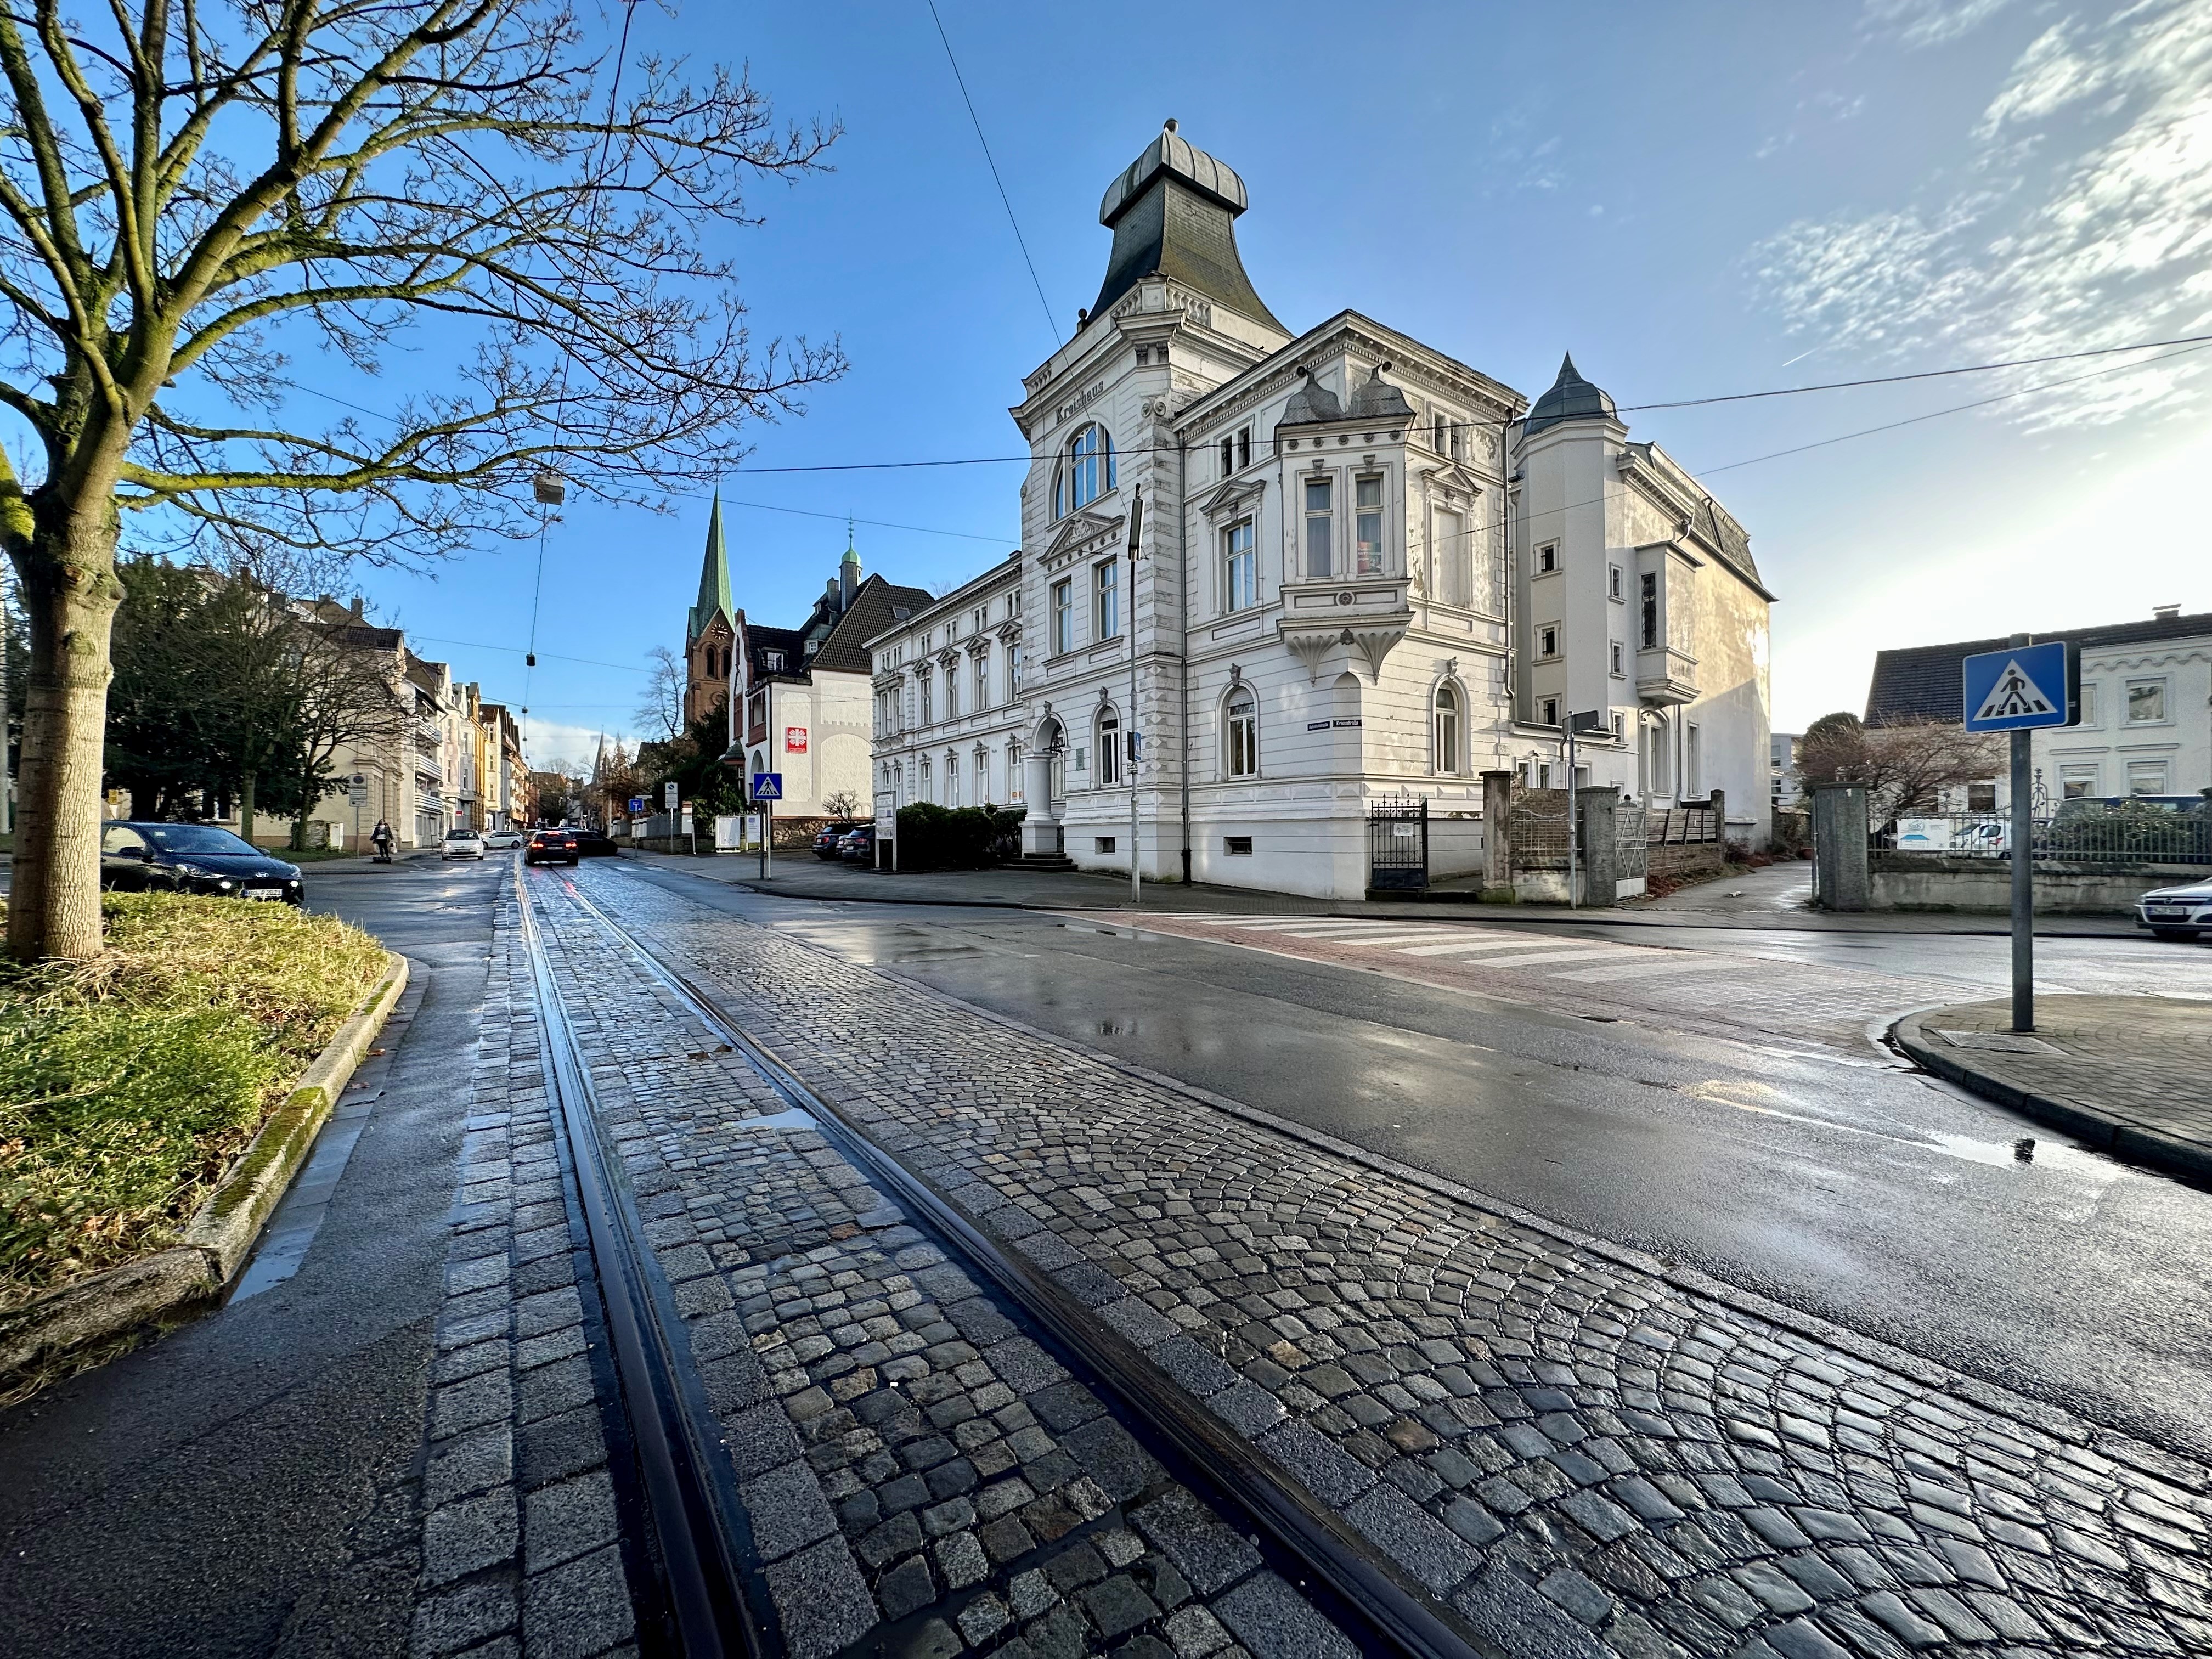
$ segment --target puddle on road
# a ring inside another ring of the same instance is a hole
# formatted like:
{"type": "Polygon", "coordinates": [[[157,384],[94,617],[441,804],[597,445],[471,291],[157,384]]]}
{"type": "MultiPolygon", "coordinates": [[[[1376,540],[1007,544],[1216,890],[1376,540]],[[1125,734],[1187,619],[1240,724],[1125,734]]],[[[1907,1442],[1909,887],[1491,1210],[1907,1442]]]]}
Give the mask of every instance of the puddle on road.
{"type": "Polygon", "coordinates": [[[1735,1096],[1761,1097],[1784,1102],[1787,1097],[1768,1085],[1748,1080],[1717,1080],[1680,1086],[1677,1091],[1696,1099],[1760,1115],[1774,1117],[1850,1134],[1881,1139],[1901,1146],[1992,1167],[2027,1169],[2057,1167],[2073,1173],[2116,1173],[2118,1167],[2100,1155],[2041,1133],[2035,1138],[2033,1160],[2017,1159],[2013,1141],[1990,1141],[1928,1129],[1898,1133],[1853,1125],[1735,1096]]]}
{"type": "Polygon", "coordinates": [[[1133,1018],[1109,1018],[1097,1021],[1095,1030],[1097,1035],[1106,1036],[1121,1036],[1136,1035],[1139,1029],[1137,1021],[1133,1018]]]}
{"type": "Polygon", "coordinates": [[[811,1113],[802,1108],[792,1108],[783,1112],[738,1121],[728,1126],[736,1130],[770,1129],[781,1130],[819,1130],[818,1121],[811,1113]]]}

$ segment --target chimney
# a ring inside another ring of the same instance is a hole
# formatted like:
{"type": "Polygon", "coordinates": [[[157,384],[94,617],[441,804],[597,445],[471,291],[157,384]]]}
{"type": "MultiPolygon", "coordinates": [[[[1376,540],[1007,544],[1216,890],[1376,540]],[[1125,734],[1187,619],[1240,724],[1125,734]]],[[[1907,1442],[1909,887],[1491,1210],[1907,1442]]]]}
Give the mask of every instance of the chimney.
{"type": "Polygon", "coordinates": [[[2173,620],[2179,617],[2181,608],[2179,604],[2154,606],[2153,613],[2154,618],[2160,621],[2173,620]]]}
{"type": "Polygon", "coordinates": [[[350,613],[355,621],[359,622],[362,620],[364,616],[364,604],[362,597],[357,593],[350,600],[350,613]]]}

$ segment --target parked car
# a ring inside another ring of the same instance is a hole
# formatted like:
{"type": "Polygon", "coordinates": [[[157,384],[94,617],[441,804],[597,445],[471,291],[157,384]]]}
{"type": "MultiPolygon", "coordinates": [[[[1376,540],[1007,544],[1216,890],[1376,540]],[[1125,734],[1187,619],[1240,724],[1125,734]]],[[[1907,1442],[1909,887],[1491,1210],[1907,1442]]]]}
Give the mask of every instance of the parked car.
{"type": "Polygon", "coordinates": [[[2203,882],[2158,889],[2143,894],[2136,903],[2137,924],[2148,929],[2156,939],[2192,941],[2212,931],[2212,878],[2203,882]]]}
{"type": "Polygon", "coordinates": [[[570,832],[574,842],[580,856],[603,857],[617,856],[619,849],[617,844],[609,836],[595,830],[577,830],[570,832]]]}
{"type": "Polygon", "coordinates": [[[524,858],[526,865],[565,863],[574,866],[579,861],[579,851],[574,833],[565,830],[549,829],[533,831],[525,848],[524,858]]]}
{"type": "Polygon", "coordinates": [[[301,904],[304,892],[298,867],[270,856],[230,832],[211,825],[143,821],[114,821],[103,826],[100,854],[101,886],[117,890],[191,893],[301,904]]]}
{"type": "Polygon", "coordinates": [[[482,836],[486,851],[512,851],[523,847],[526,839],[521,831],[509,829],[491,830],[482,836]]]}
{"type": "Polygon", "coordinates": [[[867,864],[873,863],[876,832],[873,824],[863,823],[845,832],[839,841],[838,856],[842,861],[867,864]]]}
{"type": "Polygon", "coordinates": [[[856,826],[849,822],[840,822],[826,826],[817,836],[812,844],[812,850],[817,858],[826,860],[834,860],[841,857],[842,842],[856,826]]]}
{"type": "Polygon", "coordinates": [[[471,830],[455,830],[446,834],[441,847],[441,857],[445,859],[465,858],[480,860],[486,855],[486,842],[480,834],[471,830]]]}

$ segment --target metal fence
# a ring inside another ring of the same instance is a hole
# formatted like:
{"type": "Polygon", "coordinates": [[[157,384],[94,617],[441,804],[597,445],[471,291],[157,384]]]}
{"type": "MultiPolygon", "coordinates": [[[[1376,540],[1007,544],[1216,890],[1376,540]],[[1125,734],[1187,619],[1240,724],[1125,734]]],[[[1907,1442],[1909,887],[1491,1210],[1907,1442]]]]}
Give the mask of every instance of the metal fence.
{"type": "Polygon", "coordinates": [[[1372,891],[1421,891],[1429,886],[1428,799],[1400,798],[1370,802],[1368,813],[1370,869],[1369,885],[1372,891]]]}
{"type": "MultiPolygon", "coordinates": [[[[2034,820],[2028,855],[2038,861],[2094,864],[2212,865],[2212,806],[2188,810],[2122,805],[2071,810],[2063,807],[2052,816],[2034,820]]],[[[1870,848],[1878,852],[1947,857],[2008,859],[2014,854],[2010,820],[1990,812],[1901,817],[1869,836],[1870,848]]]]}

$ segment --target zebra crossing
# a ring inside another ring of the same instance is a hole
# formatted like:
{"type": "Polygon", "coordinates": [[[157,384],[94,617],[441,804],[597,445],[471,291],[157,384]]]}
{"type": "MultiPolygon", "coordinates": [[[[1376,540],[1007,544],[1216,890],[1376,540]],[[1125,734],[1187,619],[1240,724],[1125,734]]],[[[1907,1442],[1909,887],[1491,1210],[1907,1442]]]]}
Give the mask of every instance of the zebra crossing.
{"type": "Polygon", "coordinates": [[[1742,970],[1747,964],[1740,958],[1718,954],[1593,939],[1570,939],[1480,923],[1411,924],[1406,921],[1264,915],[1184,915],[1176,917],[1178,933],[1188,927],[1192,937],[1214,936],[1258,948],[1288,941],[1346,946],[1448,965],[1540,970],[1539,977],[1593,984],[1742,970]]]}

